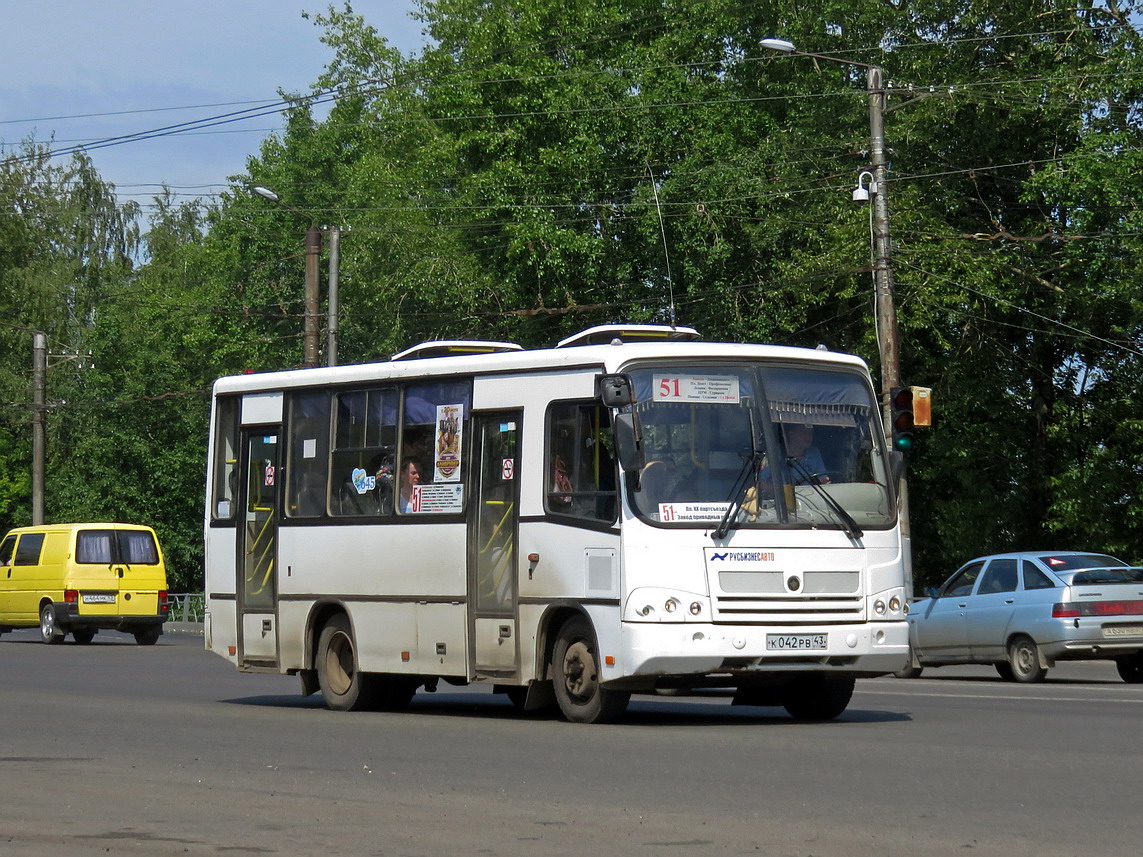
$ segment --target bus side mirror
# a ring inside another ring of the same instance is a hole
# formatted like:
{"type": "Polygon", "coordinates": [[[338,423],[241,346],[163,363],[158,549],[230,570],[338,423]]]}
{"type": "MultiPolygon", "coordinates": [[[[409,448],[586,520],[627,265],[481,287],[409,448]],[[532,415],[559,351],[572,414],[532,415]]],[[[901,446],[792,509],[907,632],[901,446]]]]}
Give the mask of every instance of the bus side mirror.
{"type": "Polygon", "coordinates": [[[636,416],[630,413],[615,415],[613,419],[613,432],[618,460],[621,468],[625,473],[641,472],[645,462],[641,436],[636,416]]]}
{"type": "Polygon", "coordinates": [[[891,449],[889,452],[889,462],[891,474],[894,485],[899,485],[904,476],[905,464],[905,458],[904,453],[899,450],[891,449]]]}
{"type": "Polygon", "coordinates": [[[611,408],[621,408],[635,403],[635,396],[633,386],[630,377],[625,374],[598,375],[597,382],[597,395],[602,405],[611,408]]]}

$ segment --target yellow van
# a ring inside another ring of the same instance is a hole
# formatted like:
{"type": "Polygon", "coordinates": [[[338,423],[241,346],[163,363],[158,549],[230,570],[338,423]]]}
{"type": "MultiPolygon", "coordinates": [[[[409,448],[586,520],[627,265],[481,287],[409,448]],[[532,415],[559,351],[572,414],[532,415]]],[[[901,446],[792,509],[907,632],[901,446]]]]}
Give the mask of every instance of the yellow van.
{"type": "Polygon", "coordinates": [[[78,644],[90,643],[99,629],[112,629],[132,633],[140,646],[156,644],[169,613],[167,585],[163,556],[153,529],[145,526],[111,523],[84,523],[25,527],[11,530],[0,544],[0,632],[39,625],[44,643],[60,644],[69,632],[78,644]]]}

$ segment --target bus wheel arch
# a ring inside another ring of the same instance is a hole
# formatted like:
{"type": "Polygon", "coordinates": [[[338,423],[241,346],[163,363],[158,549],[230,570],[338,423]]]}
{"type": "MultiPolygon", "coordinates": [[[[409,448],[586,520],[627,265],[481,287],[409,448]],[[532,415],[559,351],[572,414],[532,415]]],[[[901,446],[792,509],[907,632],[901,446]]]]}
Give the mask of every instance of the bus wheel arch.
{"type": "Polygon", "coordinates": [[[550,662],[550,669],[556,700],[565,718],[571,722],[590,723],[604,723],[616,721],[626,709],[630,696],[629,692],[610,690],[600,681],[602,665],[593,623],[584,614],[576,612],[564,621],[555,635],[550,662]]]}

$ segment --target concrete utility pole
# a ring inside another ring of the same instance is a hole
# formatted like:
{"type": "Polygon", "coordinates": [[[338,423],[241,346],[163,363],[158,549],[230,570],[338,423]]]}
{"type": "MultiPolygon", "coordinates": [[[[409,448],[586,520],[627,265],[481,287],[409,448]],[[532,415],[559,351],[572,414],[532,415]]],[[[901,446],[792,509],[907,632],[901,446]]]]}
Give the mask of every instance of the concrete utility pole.
{"type": "Polygon", "coordinates": [[[45,395],[47,362],[47,342],[45,333],[35,332],[33,336],[33,367],[32,380],[33,384],[32,481],[32,525],[40,525],[44,524],[45,440],[45,417],[46,399],[45,395]]]}
{"type": "Polygon", "coordinates": [[[338,306],[340,241],[341,229],[336,226],[331,226],[328,231],[329,239],[328,308],[327,354],[327,365],[332,367],[338,365],[339,306],[338,306]]]}
{"type": "Polygon", "coordinates": [[[880,357],[880,369],[884,423],[887,428],[891,425],[891,389],[901,386],[900,353],[892,267],[884,132],[885,90],[882,70],[879,66],[798,50],[792,42],[774,37],[761,40],[760,45],[765,49],[866,69],[870,134],[870,159],[872,170],[873,241],[875,296],[875,321],[880,357]]]}
{"type": "Polygon", "coordinates": [[[306,368],[318,367],[319,346],[319,264],[322,240],[321,231],[316,225],[310,225],[306,233],[305,252],[304,366],[306,368]]]}
{"type": "MultiPolygon", "coordinates": [[[[282,201],[273,190],[260,185],[252,187],[253,193],[279,205],[303,218],[310,224],[306,232],[305,247],[304,314],[303,338],[304,342],[303,364],[305,368],[316,368],[319,363],[319,344],[320,334],[319,315],[320,295],[319,266],[322,243],[322,233],[312,216],[282,201]]],[[[330,259],[331,285],[330,316],[330,365],[336,365],[336,269],[338,253],[334,251],[330,259]]]]}

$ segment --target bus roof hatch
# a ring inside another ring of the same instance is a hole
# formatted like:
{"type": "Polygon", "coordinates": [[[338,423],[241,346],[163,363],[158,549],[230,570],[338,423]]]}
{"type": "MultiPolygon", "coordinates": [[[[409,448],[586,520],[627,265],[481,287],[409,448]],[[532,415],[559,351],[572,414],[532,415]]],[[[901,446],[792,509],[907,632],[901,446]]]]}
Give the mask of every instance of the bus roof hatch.
{"type": "Polygon", "coordinates": [[[617,340],[624,342],[694,341],[700,338],[698,331],[690,327],[644,324],[631,324],[627,325],[601,325],[592,327],[558,342],[556,348],[588,345],[607,344],[617,340]]]}

